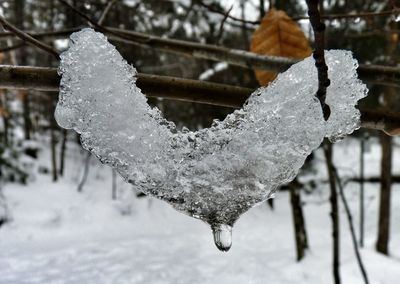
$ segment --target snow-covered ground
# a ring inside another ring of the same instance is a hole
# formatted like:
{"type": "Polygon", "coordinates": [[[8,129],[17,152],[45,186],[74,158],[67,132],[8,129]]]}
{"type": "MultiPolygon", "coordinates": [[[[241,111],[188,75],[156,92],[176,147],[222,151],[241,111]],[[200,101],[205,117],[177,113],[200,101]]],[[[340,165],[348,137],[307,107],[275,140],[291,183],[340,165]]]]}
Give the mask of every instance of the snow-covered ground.
{"type": "MultiPolygon", "coordinates": [[[[7,184],[3,189],[12,219],[0,229],[0,283],[209,283],[332,283],[331,262],[331,227],[328,186],[323,184],[311,194],[303,194],[305,216],[310,246],[305,259],[299,263],[295,261],[293,227],[288,192],[277,193],[275,201],[275,210],[271,210],[264,204],[252,209],[237,222],[233,232],[233,246],[228,253],[219,252],[213,242],[210,229],[203,223],[177,212],[165,203],[149,198],[137,199],[131,187],[118,178],[118,201],[111,200],[111,170],[93,159],[88,180],[82,193],[77,193],[76,188],[83,170],[84,152],[77,146],[69,144],[66,176],[54,184],[49,174],[36,174],[36,178],[27,185],[7,184]]],[[[378,184],[367,184],[366,189],[366,231],[365,248],[361,250],[371,283],[397,283],[400,278],[400,185],[393,186],[390,258],[379,254],[374,251],[377,231],[378,184]]],[[[343,282],[351,284],[363,283],[355,258],[347,223],[341,203],[341,274],[343,282]]],[[[356,140],[348,139],[335,145],[335,161],[342,176],[355,176],[358,172],[359,149],[356,140]]],[[[375,142],[366,156],[367,174],[376,176],[379,172],[380,147],[375,142]]],[[[350,183],[345,189],[352,211],[358,233],[358,184],[350,183]]],[[[317,151],[316,159],[317,179],[326,179],[325,163],[321,151],[317,151]]],[[[50,160],[48,151],[44,149],[36,166],[49,166],[50,160]]],[[[400,173],[400,152],[396,148],[394,160],[394,172],[400,173]]]]}

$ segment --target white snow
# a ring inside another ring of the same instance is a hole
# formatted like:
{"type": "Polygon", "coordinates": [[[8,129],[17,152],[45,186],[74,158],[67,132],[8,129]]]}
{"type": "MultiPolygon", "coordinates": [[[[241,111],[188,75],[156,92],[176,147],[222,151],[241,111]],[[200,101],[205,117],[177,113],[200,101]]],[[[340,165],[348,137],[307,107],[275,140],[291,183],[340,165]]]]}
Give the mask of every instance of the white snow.
{"type": "Polygon", "coordinates": [[[220,62],[216,64],[211,68],[206,70],[202,73],[199,76],[199,80],[206,80],[213,76],[217,73],[227,69],[228,67],[228,63],[226,62],[220,62]]]}
{"type": "Polygon", "coordinates": [[[222,121],[215,121],[212,127],[195,132],[185,131],[179,132],[173,123],[165,120],[158,109],[151,109],[140,89],[135,84],[136,70],[128,64],[102,34],[90,29],[84,29],[72,35],[69,49],[61,55],[60,74],[62,75],[60,97],[55,116],[61,127],[73,129],[81,134],[83,147],[96,155],[101,161],[114,167],[124,179],[145,192],[168,202],[178,210],[209,223],[213,230],[219,231],[233,225],[240,215],[256,204],[270,198],[278,186],[293,179],[309,154],[320,145],[324,137],[336,140],[352,132],[359,127],[359,112],[355,107],[358,100],[366,96],[367,88],[356,76],[357,62],[348,51],[335,50],[325,52],[331,84],[327,92],[327,100],[332,112],[327,123],[322,117],[321,107],[315,96],[318,84],[314,60],[310,57],[291,67],[267,87],[256,90],[241,110],[235,111],[222,121]]]}
{"type": "MultiPolygon", "coordinates": [[[[118,179],[119,200],[111,201],[111,170],[93,160],[88,181],[82,194],[75,192],[86,155],[74,144],[68,144],[66,176],[56,183],[51,182],[51,175],[38,174],[36,181],[28,185],[8,184],[3,188],[13,220],[0,228],[0,284],[43,283],[118,283],[163,283],[202,284],[206,283],[235,284],[251,283],[256,284],[272,283],[309,284],[333,283],[331,271],[331,227],[328,184],[322,185],[311,195],[303,194],[305,217],[310,246],[305,259],[299,263],[295,262],[295,255],[292,219],[287,192],[277,192],[275,200],[275,210],[271,211],[264,203],[251,210],[236,223],[233,248],[227,253],[216,251],[207,227],[176,211],[156,199],[137,199],[133,197],[130,186],[118,179]]],[[[393,188],[390,257],[379,255],[374,249],[377,232],[377,212],[379,184],[367,184],[366,189],[366,246],[361,251],[372,284],[396,284],[400,276],[400,227],[400,189],[397,183],[393,188]]],[[[346,220],[341,203],[341,274],[343,283],[359,284],[363,283],[356,263],[346,220]]],[[[348,139],[335,145],[335,160],[342,176],[355,176],[358,169],[358,142],[348,139]]],[[[370,152],[366,154],[367,175],[377,175],[379,171],[380,148],[375,139],[370,152]]],[[[351,206],[356,228],[358,228],[358,184],[351,183],[345,190],[351,206]]],[[[316,156],[317,178],[326,178],[325,167],[322,152],[318,150],[316,156]]],[[[397,145],[393,161],[395,174],[400,174],[400,152],[397,145]]],[[[38,165],[50,166],[49,152],[45,148],[38,165]]],[[[48,149],[46,141],[42,141],[43,147],[48,149]]]]}

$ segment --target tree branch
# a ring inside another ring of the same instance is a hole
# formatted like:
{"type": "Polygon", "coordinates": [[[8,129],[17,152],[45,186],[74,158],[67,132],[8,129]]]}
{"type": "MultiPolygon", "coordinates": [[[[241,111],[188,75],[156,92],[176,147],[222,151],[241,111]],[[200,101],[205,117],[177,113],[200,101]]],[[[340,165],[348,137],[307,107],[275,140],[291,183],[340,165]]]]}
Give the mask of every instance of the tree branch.
{"type": "Polygon", "coordinates": [[[354,250],[359,267],[364,280],[364,283],[367,284],[369,283],[368,277],[360,254],[357,242],[355,230],[354,228],[352,215],[345,195],[344,192],[343,186],[339,177],[336,167],[335,167],[332,162],[332,170],[338,185],[339,190],[339,194],[343,203],[348,221],[350,231],[352,239],[353,245],[354,250]]]}
{"type": "MultiPolygon", "coordinates": [[[[220,46],[199,43],[195,42],[171,39],[163,38],[142,33],[114,28],[108,27],[103,31],[111,41],[120,42],[137,46],[154,48],[159,50],[201,59],[205,59],[220,62],[226,62],[233,65],[251,69],[257,69],[275,72],[282,72],[286,70],[293,64],[297,63],[298,60],[283,57],[259,55],[248,51],[228,48],[220,46]]],[[[400,68],[396,67],[367,64],[360,64],[357,71],[362,80],[375,84],[395,86],[400,86],[400,68]]],[[[66,38],[73,32],[81,30],[79,28],[74,28],[65,30],[46,32],[26,32],[37,39],[50,38],[66,38]]],[[[15,35],[7,33],[0,33],[0,38],[5,38],[15,35]]]]}
{"type": "Polygon", "coordinates": [[[0,17],[0,23],[3,25],[4,29],[8,30],[14,34],[25,42],[46,52],[51,54],[57,58],[58,60],[59,58],[59,53],[54,49],[50,46],[44,43],[39,41],[23,31],[14,26],[1,16],[0,17]]]}
{"type": "Polygon", "coordinates": [[[237,22],[239,22],[247,24],[256,25],[260,24],[260,21],[252,21],[246,20],[229,15],[229,12],[224,11],[216,8],[211,4],[207,4],[202,1],[198,0],[196,0],[195,3],[200,6],[207,9],[209,11],[213,13],[219,14],[221,15],[237,22]]]}
{"type": "MultiPolygon", "coordinates": [[[[321,19],[328,21],[339,19],[367,18],[387,16],[396,14],[400,14],[400,9],[396,8],[390,10],[383,11],[377,12],[365,12],[345,14],[339,14],[321,15],[321,19]]],[[[222,15],[225,15],[225,11],[218,9],[209,4],[206,4],[202,1],[196,1],[196,4],[205,8],[209,10],[210,12],[222,15]]],[[[255,21],[245,20],[232,16],[227,17],[233,21],[247,24],[252,25],[259,25],[262,21],[255,21]]],[[[311,19],[307,16],[293,16],[291,20],[297,21],[302,20],[306,20],[311,19]]]]}
{"type": "Polygon", "coordinates": [[[117,0],[111,0],[107,5],[100,17],[97,24],[102,25],[107,15],[117,0]]]}
{"type": "MultiPolygon", "coordinates": [[[[323,15],[320,17],[324,20],[346,19],[363,18],[379,17],[397,14],[400,12],[400,9],[394,9],[385,11],[377,12],[362,12],[358,13],[342,14],[337,14],[323,15]]],[[[299,16],[291,18],[296,21],[309,19],[309,17],[305,16],[299,16]]]]}
{"type": "MultiPolygon", "coordinates": [[[[188,79],[139,73],[137,76],[137,84],[148,97],[158,97],[168,99],[234,108],[240,108],[254,90],[247,88],[188,79]]],[[[60,79],[55,68],[24,66],[12,66],[0,65],[0,88],[19,89],[29,89],[33,90],[58,92],[60,79]]],[[[393,112],[365,109],[361,110],[361,127],[385,131],[389,129],[400,127],[400,114],[393,112]]]]}
{"type": "Polygon", "coordinates": [[[313,53],[313,56],[315,60],[315,65],[317,69],[318,75],[318,90],[316,96],[320,102],[324,117],[325,120],[328,120],[331,112],[329,106],[325,103],[326,95],[326,88],[330,85],[330,81],[328,78],[328,68],[326,64],[324,54],[325,38],[324,34],[325,28],[325,24],[321,23],[318,5],[319,7],[319,0],[306,0],[308,8],[308,13],[310,20],[311,25],[314,32],[315,44],[315,49],[313,53]]]}
{"type": "Polygon", "coordinates": [[[22,41],[20,42],[19,42],[13,45],[5,47],[0,49],[0,53],[3,53],[15,50],[16,49],[18,49],[22,47],[26,46],[26,43],[22,41]]]}

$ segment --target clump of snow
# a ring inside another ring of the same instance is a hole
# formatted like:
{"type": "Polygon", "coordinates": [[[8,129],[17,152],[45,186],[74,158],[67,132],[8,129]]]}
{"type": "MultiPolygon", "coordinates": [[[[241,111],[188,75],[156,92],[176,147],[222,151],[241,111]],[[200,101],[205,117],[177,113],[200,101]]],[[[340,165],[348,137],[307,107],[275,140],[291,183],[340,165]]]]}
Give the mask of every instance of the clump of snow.
{"type": "MultiPolygon", "coordinates": [[[[215,121],[212,127],[195,132],[185,130],[179,133],[174,124],[164,119],[159,110],[148,105],[146,98],[135,84],[137,71],[128,64],[102,34],[88,28],[72,35],[69,49],[61,55],[60,75],[62,75],[59,101],[54,115],[60,126],[74,130],[81,134],[82,146],[96,155],[101,161],[114,167],[125,180],[136,186],[142,191],[168,202],[180,211],[209,223],[213,229],[230,228],[240,215],[256,204],[271,197],[278,186],[293,179],[309,154],[320,145],[325,136],[334,141],[358,129],[360,113],[355,107],[358,100],[366,96],[367,88],[356,76],[357,62],[348,51],[335,50],[325,53],[331,84],[327,92],[327,101],[332,111],[330,119],[326,122],[323,118],[320,105],[315,96],[317,89],[317,72],[311,57],[291,67],[266,88],[260,88],[252,94],[243,108],[232,113],[223,121],[215,121]]],[[[221,231],[226,243],[230,245],[225,231],[221,231]]]]}

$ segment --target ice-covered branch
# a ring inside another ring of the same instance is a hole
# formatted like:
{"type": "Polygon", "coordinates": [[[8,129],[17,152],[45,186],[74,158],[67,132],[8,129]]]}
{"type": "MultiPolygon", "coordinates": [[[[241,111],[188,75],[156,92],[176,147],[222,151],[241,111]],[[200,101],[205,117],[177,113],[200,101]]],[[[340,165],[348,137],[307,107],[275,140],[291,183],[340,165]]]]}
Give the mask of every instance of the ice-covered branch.
{"type": "MultiPolygon", "coordinates": [[[[228,85],[187,79],[157,75],[143,74],[138,74],[137,84],[145,93],[148,97],[160,97],[168,99],[200,103],[235,108],[241,107],[252,91],[251,89],[228,85]]],[[[58,92],[60,79],[55,68],[24,66],[10,66],[0,65],[0,88],[30,89],[44,91],[53,91],[58,92]]],[[[372,129],[389,131],[400,128],[400,115],[399,113],[367,109],[362,109],[361,113],[362,127],[372,129]]]]}

